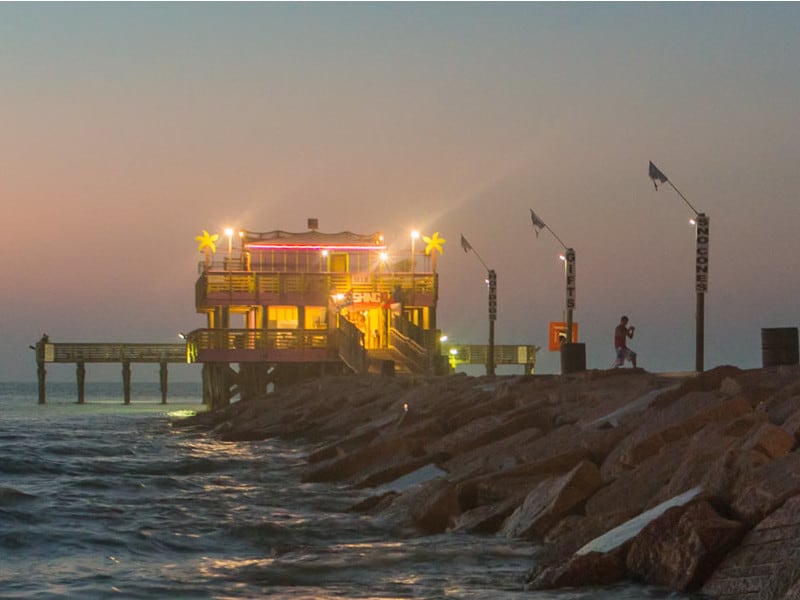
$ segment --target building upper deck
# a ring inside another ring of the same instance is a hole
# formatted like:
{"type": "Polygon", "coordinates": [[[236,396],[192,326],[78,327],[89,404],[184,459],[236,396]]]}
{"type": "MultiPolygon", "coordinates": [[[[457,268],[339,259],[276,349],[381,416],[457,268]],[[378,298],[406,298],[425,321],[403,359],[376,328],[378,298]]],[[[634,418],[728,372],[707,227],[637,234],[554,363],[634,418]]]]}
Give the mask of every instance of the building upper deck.
{"type": "Polygon", "coordinates": [[[408,306],[434,307],[438,299],[436,273],[427,270],[426,260],[417,261],[413,251],[401,257],[388,255],[381,233],[363,235],[346,232],[327,234],[313,230],[301,233],[292,233],[278,230],[264,233],[240,232],[241,247],[235,251],[229,246],[227,257],[212,261],[208,254],[200,266],[196,289],[196,305],[199,310],[207,310],[217,306],[256,305],[307,305],[326,306],[340,296],[347,295],[349,304],[370,304],[398,302],[408,306]]]}
{"type": "Polygon", "coordinates": [[[346,298],[354,304],[369,304],[389,302],[399,302],[409,306],[435,306],[437,299],[437,273],[330,273],[280,272],[218,269],[212,265],[203,269],[196,283],[196,305],[198,309],[236,305],[312,305],[325,306],[337,297],[346,298]]]}

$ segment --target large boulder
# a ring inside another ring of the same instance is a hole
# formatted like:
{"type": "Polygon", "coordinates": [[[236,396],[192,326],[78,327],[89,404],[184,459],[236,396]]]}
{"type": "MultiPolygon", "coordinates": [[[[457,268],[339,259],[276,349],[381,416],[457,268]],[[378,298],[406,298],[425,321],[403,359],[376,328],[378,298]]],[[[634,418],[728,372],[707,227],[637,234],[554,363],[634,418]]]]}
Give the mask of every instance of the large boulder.
{"type": "Polygon", "coordinates": [[[745,536],[737,548],[729,553],[702,587],[702,592],[712,597],[725,600],[733,600],[744,598],[784,599],[788,600],[800,597],[800,570],[797,558],[800,554],[800,495],[789,499],[745,536]]]}
{"type": "MultiPolygon", "coordinates": [[[[387,465],[414,463],[414,459],[424,455],[422,451],[423,443],[417,440],[400,437],[387,437],[374,440],[366,446],[328,460],[320,462],[312,466],[303,477],[304,482],[340,481],[352,478],[363,480],[370,472],[386,470],[387,465]]],[[[403,473],[399,473],[384,480],[387,481],[399,477],[403,473]]],[[[406,472],[418,468],[418,464],[406,472]]]]}
{"type": "Polygon", "coordinates": [[[570,514],[561,519],[558,523],[547,532],[544,538],[545,547],[541,553],[551,561],[559,560],[563,557],[568,557],[591,541],[635,517],[639,511],[629,511],[600,515],[570,514]]]}
{"type": "Polygon", "coordinates": [[[731,492],[743,469],[758,457],[744,456],[741,446],[743,438],[764,423],[764,416],[750,413],[728,423],[710,423],[692,436],[679,464],[674,470],[667,485],[655,495],[655,501],[663,501],[693,487],[701,486],[709,496],[720,498],[725,502],[730,502],[731,492]]]}
{"type": "Polygon", "coordinates": [[[458,504],[456,490],[452,482],[444,478],[438,478],[408,489],[397,496],[392,497],[390,505],[382,507],[381,516],[388,524],[415,532],[429,535],[443,533],[453,524],[454,520],[461,512],[458,504]]]}
{"type": "Polygon", "coordinates": [[[720,517],[708,502],[700,500],[687,505],[675,507],[669,510],[645,527],[634,539],[627,553],[626,565],[630,574],[649,583],[670,587],[681,591],[696,590],[711,574],[718,563],[743,535],[744,527],[740,522],[720,517]]]}
{"type": "Polygon", "coordinates": [[[750,434],[743,442],[743,449],[759,452],[769,459],[773,459],[787,455],[793,448],[795,444],[795,440],[793,435],[784,429],[771,423],[764,423],[750,434]]]}
{"type": "Polygon", "coordinates": [[[657,454],[662,447],[678,440],[688,438],[711,422],[726,422],[750,413],[752,408],[746,398],[739,396],[730,399],[719,392],[691,392],[660,409],[651,409],[648,413],[646,420],[611,452],[601,468],[605,479],[616,477],[626,470],[634,468],[648,458],[657,454]]]}
{"type": "Polygon", "coordinates": [[[663,489],[669,482],[673,474],[684,458],[686,441],[674,443],[662,448],[660,452],[644,461],[634,469],[624,471],[616,478],[600,489],[586,502],[585,509],[586,515],[592,517],[607,516],[619,513],[636,514],[657,503],[663,489]]]}
{"type": "Polygon", "coordinates": [[[452,524],[447,530],[451,532],[463,532],[479,534],[493,534],[499,531],[506,520],[519,505],[519,499],[515,497],[510,497],[495,503],[484,504],[454,516],[452,520],[452,524]]]}
{"type": "Polygon", "coordinates": [[[788,499],[800,493],[800,452],[793,452],[785,456],[772,460],[761,466],[752,469],[745,475],[740,477],[733,491],[732,509],[739,519],[752,526],[758,523],[780,506],[788,499]]]}
{"type": "Polygon", "coordinates": [[[582,461],[568,473],[560,477],[544,480],[533,489],[505,523],[502,530],[509,538],[540,538],[565,515],[581,504],[603,484],[599,470],[594,464],[588,461],[582,461]]]}
{"type": "Polygon", "coordinates": [[[623,552],[600,553],[595,552],[584,555],[575,555],[564,561],[551,564],[543,568],[532,571],[528,576],[526,583],[527,588],[540,590],[567,587],[594,586],[604,586],[623,580],[626,574],[623,552]]]}
{"type": "MultiPolygon", "coordinates": [[[[782,424],[782,428],[792,435],[796,441],[800,441],[800,409],[796,409],[782,424]]],[[[798,408],[800,408],[800,399],[798,399],[798,408]]]]}

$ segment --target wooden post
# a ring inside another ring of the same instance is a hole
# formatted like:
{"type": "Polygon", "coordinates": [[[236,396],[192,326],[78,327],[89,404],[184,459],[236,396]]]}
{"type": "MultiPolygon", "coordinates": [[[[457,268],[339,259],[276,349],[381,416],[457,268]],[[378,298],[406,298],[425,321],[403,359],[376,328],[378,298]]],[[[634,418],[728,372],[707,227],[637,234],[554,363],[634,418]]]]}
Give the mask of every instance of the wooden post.
{"type": "Polygon", "coordinates": [[[77,387],[78,395],[78,404],[85,404],[85,362],[77,362],[76,365],[77,387]]]}
{"type": "Polygon", "coordinates": [[[160,387],[162,399],[162,404],[167,404],[167,393],[168,375],[168,371],[167,362],[161,362],[160,365],[159,376],[160,374],[160,387]]]}
{"type": "MultiPolygon", "coordinates": [[[[38,393],[38,400],[39,404],[46,404],[46,371],[43,360],[37,360],[38,393]]],[[[37,355],[39,352],[37,348],[37,355]]]]}
{"type": "Polygon", "coordinates": [[[123,361],[123,367],[122,371],[123,377],[124,399],[124,404],[130,404],[131,398],[131,369],[129,361],[123,361]]]}

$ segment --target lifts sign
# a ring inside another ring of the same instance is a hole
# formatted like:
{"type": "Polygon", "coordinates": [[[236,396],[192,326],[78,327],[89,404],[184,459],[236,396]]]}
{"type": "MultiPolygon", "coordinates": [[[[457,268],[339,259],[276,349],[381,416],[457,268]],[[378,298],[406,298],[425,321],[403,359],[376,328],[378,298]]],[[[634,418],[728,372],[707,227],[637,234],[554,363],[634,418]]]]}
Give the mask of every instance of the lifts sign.
{"type": "Polygon", "coordinates": [[[696,219],[697,244],[696,263],[696,293],[701,294],[705,294],[708,289],[709,259],[709,217],[704,214],[699,214],[696,219]]]}

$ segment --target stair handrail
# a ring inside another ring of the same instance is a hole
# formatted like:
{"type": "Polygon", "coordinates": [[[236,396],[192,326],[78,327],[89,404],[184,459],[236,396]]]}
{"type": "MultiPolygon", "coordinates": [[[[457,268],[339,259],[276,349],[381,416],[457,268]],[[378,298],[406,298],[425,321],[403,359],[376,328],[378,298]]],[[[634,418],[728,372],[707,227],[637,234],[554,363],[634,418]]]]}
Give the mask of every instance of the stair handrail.
{"type": "Polygon", "coordinates": [[[339,356],[348,367],[357,373],[366,373],[368,368],[367,352],[365,346],[364,333],[359,330],[357,326],[345,318],[340,317],[337,330],[338,334],[337,344],[339,356]]]}

